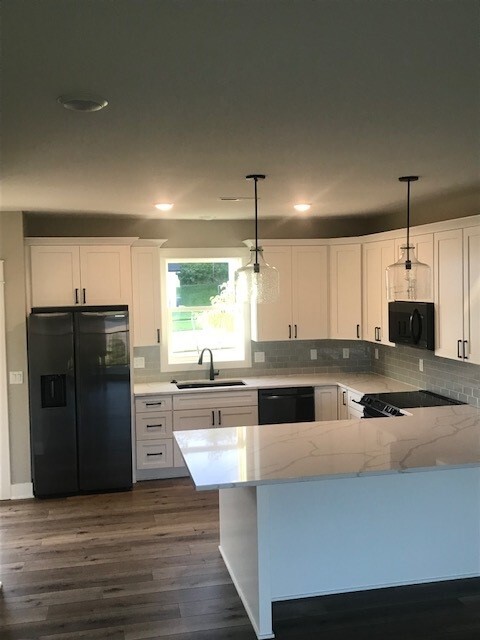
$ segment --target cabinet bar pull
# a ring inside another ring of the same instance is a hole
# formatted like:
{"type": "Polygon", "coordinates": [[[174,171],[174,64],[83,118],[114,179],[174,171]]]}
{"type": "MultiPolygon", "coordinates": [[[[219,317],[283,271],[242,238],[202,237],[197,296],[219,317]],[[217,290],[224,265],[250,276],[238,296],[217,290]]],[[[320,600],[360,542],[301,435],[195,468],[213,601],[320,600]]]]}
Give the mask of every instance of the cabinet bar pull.
{"type": "Polygon", "coordinates": [[[158,456],[162,456],[163,454],[163,452],[159,452],[157,453],[146,453],[147,457],[158,456]]]}
{"type": "Polygon", "coordinates": [[[212,410],[212,424],[214,427],[215,423],[215,417],[214,410],[212,410]]]}
{"type": "Polygon", "coordinates": [[[160,343],[160,330],[161,329],[157,328],[157,343],[160,343]]]}
{"type": "Polygon", "coordinates": [[[146,427],[147,429],[151,428],[155,428],[162,427],[162,424],[147,424],[146,427]]]}
{"type": "Polygon", "coordinates": [[[83,295],[83,302],[85,305],[86,301],[86,289],[84,288],[82,289],[83,295]]]}
{"type": "Polygon", "coordinates": [[[465,359],[469,359],[467,355],[468,347],[467,348],[468,342],[469,341],[464,340],[463,343],[463,358],[465,359]]]}
{"type": "Polygon", "coordinates": [[[294,337],[296,340],[297,336],[297,324],[295,324],[294,327],[294,337]]]}
{"type": "Polygon", "coordinates": [[[289,336],[288,336],[290,340],[292,337],[292,328],[291,324],[288,325],[289,329],[289,336]]]}
{"type": "Polygon", "coordinates": [[[378,327],[378,341],[381,341],[381,327],[378,327]]]}
{"type": "Polygon", "coordinates": [[[358,323],[356,326],[356,335],[357,339],[360,338],[360,326],[358,323]]]}
{"type": "Polygon", "coordinates": [[[78,296],[79,292],[78,288],[75,288],[75,304],[78,304],[79,302],[79,298],[78,296]]]}
{"type": "Polygon", "coordinates": [[[462,354],[460,352],[462,342],[461,340],[457,340],[457,356],[458,358],[462,358],[462,354]]]}
{"type": "Polygon", "coordinates": [[[163,404],[163,401],[157,401],[155,402],[147,402],[146,401],[145,406],[159,406],[163,404]]]}
{"type": "Polygon", "coordinates": [[[343,406],[346,406],[346,391],[342,391],[342,402],[343,406]]]}
{"type": "Polygon", "coordinates": [[[218,421],[218,423],[220,427],[222,423],[221,418],[221,410],[218,410],[219,423],[218,421]]]}

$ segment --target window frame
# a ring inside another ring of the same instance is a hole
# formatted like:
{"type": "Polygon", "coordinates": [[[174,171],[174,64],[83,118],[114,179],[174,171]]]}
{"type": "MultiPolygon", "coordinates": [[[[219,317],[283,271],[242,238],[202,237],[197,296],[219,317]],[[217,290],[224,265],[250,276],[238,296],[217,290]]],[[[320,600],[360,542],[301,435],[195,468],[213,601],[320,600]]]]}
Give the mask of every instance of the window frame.
{"type": "MultiPolygon", "coordinates": [[[[179,363],[169,363],[169,334],[168,330],[169,322],[167,287],[167,261],[182,260],[180,261],[197,260],[207,261],[211,259],[216,260],[223,259],[228,260],[234,258],[240,259],[243,267],[249,260],[249,250],[236,247],[224,248],[203,248],[160,249],[160,296],[161,318],[160,361],[160,371],[165,372],[187,371],[198,366],[196,361],[179,363]]],[[[229,361],[214,360],[215,368],[224,369],[250,368],[252,363],[251,354],[251,315],[249,303],[243,303],[244,331],[244,360],[229,361]]]]}

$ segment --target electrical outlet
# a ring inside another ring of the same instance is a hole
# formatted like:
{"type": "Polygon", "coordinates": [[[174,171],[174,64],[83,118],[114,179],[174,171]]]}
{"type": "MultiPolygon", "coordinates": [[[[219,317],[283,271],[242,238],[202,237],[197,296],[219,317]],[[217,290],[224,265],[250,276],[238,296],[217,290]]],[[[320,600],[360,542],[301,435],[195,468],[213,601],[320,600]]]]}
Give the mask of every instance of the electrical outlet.
{"type": "Polygon", "coordinates": [[[257,363],[261,363],[265,362],[265,353],[263,352],[257,351],[259,352],[254,352],[254,362],[257,363]]]}
{"type": "Polygon", "coordinates": [[[142,368],[145,368],[145,358],[143,357],[134,357],[134,368],[138,369],[142,368]]]}
{"type": "Polygon", "coordinates": [[[419,359],[419,371],[422,372],[424,371],[423,360],[424,359],[419,359]]]}
{"type": "Polygon", "coordinates": [[[375,348],[374,352],[375,358],[376,359],[378,360],[379,358],[379,352],[378,348],[375,348]]]}
{"type": "Polygon", "coordinates": [[[310,352],[310,359],[313,360],[317,360],[317,349],[311,349],[310,352]]]}
{"type": "Polygon", "coordinates": [[[343,359],[348,359],[349,357],[349,348],[343,348],[343,359]]]}
{"type": "Polygon", "coordinates": [[[23,371],[10,371],[9,374],[9,383],[13,385],[14,384],[23,384],[23,371]]]}

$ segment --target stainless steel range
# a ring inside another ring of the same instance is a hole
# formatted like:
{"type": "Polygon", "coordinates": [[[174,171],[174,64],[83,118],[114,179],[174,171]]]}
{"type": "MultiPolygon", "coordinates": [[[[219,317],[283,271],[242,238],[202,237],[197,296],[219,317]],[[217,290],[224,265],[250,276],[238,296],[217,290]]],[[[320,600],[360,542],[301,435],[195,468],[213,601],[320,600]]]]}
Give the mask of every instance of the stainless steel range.
{"type": "Polygon", "coordinates": [[[417,391],[392,392],[373,394],[366,394],[361,398],[359,402],[364,408],[363,418],[388,417],[401,416],[405,415],[400,409],[441,406],[448,405],[460,405],[465,403],[425,390],[417,391]]]}

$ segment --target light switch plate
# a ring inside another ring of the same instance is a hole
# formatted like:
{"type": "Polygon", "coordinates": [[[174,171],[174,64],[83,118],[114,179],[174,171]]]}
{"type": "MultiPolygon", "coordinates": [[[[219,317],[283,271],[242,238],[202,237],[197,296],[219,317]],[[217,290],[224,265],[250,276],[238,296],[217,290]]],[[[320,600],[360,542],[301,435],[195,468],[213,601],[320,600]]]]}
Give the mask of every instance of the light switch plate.
{"type": "Polygon", "coordinates": [[[419,359],[419,371],[422,372],[424,371],[423,360],[424,359],[419,359]]]}
{"type": "Polygon", "coordinates": [[[23,384],[23,371],[10,371],[9,374],[9,383],[13,385],[14,384],[23,384]]]}
{"type": "Polygon", "coordinates": [[[141,368],[145,368],[145,358],[143,357],[134,357],[134,368],[138,369],[141,368]]]}
{"type": "Polygon", "coordinates": [[[257,363],[261,363],[265,362],[265,353],[263,352],[257,351],[259,352],[254,352],[254,362],[257,363]]]}
{"type": "Polygon", "coordinates": [[[349,348],[343,348],[343,357],[344,359],[348,359],[349,357],[349,348]]]}
{"type": "Polygon", "coordinates": [[[310,352],[310,359],[313,360],[317,360],[317,349],[311,349],[310,352]]]}
{"type": "Polygon", "coordinates": [[[375,348],[375,359],[377,359],[378,361],[379,357],[379,352],[378,348],[375,348]]]}

